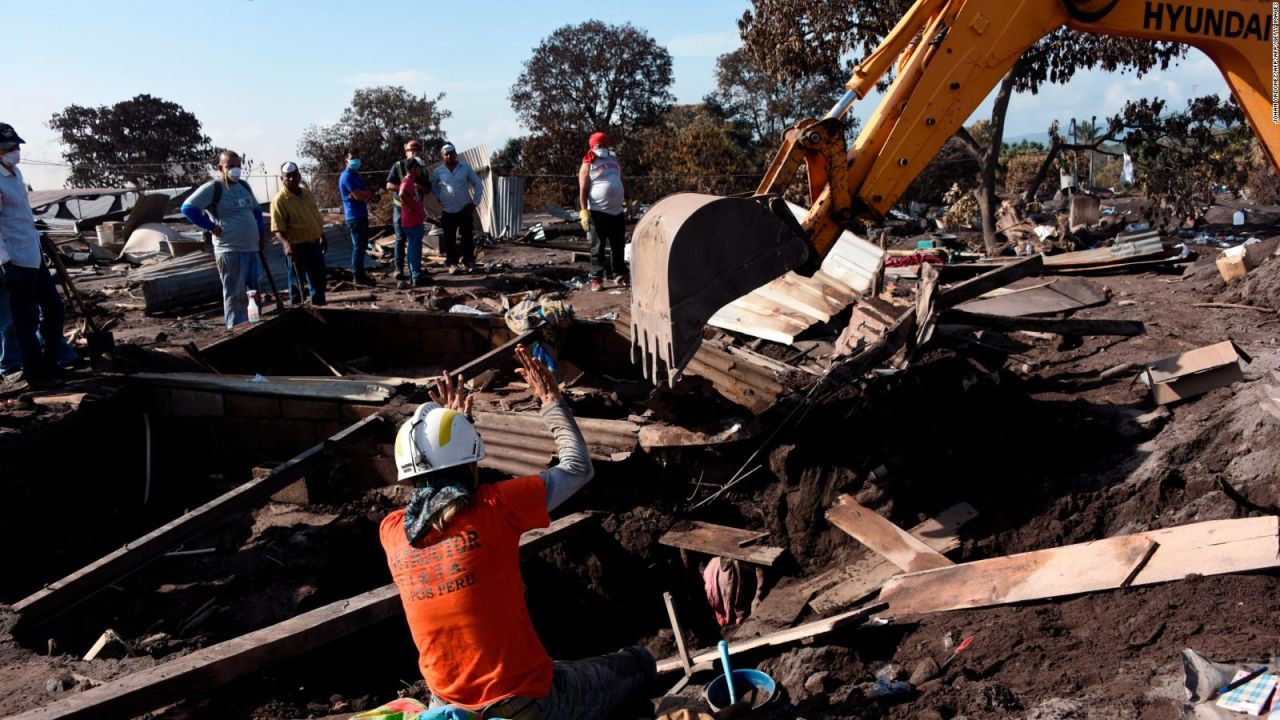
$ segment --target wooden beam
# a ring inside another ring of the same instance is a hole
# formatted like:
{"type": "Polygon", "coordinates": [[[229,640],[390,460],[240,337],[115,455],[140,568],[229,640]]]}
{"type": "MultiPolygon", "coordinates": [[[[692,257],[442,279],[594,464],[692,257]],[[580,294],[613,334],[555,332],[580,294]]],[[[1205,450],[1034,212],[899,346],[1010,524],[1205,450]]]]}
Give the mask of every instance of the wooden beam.
{"type": "Polygon", "coordinates": [[[832,524],[906,572],[911,572],[951,566],[953,563],[931,547],[878,514],[863,506],[850,496],[842,494],[837,497],[836,502],[826,513],[826,517],[832,524]]]}
{"type": "Polygon", "coordinates": [[[675,643],[677,647],[678,656],[684,668],[686,675],[691,674],[693,670],[693,665],[686,646],[682,627],[675,610],[672,595],[668,592],[664,592],[663,597],[673,632],[675,643]]]}
{"type": "MultiPolygon", "coordinates": [[[[841,609],[859,601],[878,590],[888,579],[901,573],[899,569],[878,555],[869,555],[861,560],[839,569],[833,573],[834,577],[816,579],[804,587],[818,593],[808,604],[817,614],[824,614],[841,609]]],[[[910,529],[909,533],[937,552],[946,553],[960,547],[959,529],[978,515],[977,511],[967,503],[960,503],[944,510],[937,515],[910,529]]]]}
{"type": "Polygon", "coordinates": [[[936,308],[940,311],[953,307],[958,304],[978,297],[989,291],[1009,284],[1023,277],[1040,273],[1044,264],[1042,255],[1035,255],[1008,264],[954,285],[942,291],[936,302],[936,308]]]}
{"type": "Polygon", "coordinates": [[[1189,575],[1215,575],[1254,571],[1280,567],[1280,518],[1273,515],[1259,517],[1209,521],[1144,532],[1139,534],[1159,544],[1157,551],[1135,577],[1131,585],[1140,586],[1183,579],[1189,575]]]}
{"type": "Polygon", "coordinates": [[[516,346],[522,344],[526,345],[540,336],[541,328],[534,328],[523,333],[500,346],[472,360],[450,372],[451,376],[456,377],[472,378],[487,370],[501,365],[513,352],[516,346]]]}
{"type": "Polygon", "coordinates": [[[991,328],[999,330],[1014,331],[1020,330],[1055,333],[1062,335],[1101,335],[1134,336],[1143,334],[1146,326],[1140,321],[1100,319],[1015,317],[975,313],[952,309],[943,313],[940,318],[941,322],[991,328]]]}
{"type": "Polygon", "coordinates": [[[917,614],[968,608],[983,607],[1118,588],[1132,579],[1135,569],[1148,562],[1154,541],[1142,535],[1130,535],[978,561],[950,567],[902,575],[888,580],[880,594],[880,600],[889,603],[893,614],[917,614]]]}
{"type": "Polygon", "coordinates": [[[735,559],[755,565],[772,567],[784,551],[782,548],[748,544],[760,538],[760,533],[735,528],[694,521],[691,529],[669,531],[659,538],[659,543],[671,547],[735,559]],[[749,546],[743,547],[744,541],[749,546]]]}
{"type": "Polygon", "coordinates": [[[294,397],[352,403],[385,404],[395,392],[397,388],[393,382],[380,382],[372,378],[364,379],[325,377],[268,377],[266,381],[254,380],[254,376],[198,373],[136,373],[127,377],[131,382],[154,386],[204,390],[215,392],[278,397],[294,397]]]}
{"type": "Polygon", "coordinates": [[[110,583],[140,568],[166,551],[195,537],[221,522],[231,514],[256,506],[325,461],[328,448],[354,440],[382,421],[378,415],[370,415],[321,443],[312,447],[291,459],[260,479],[252,480],[210,501],[15,603],[12,608],[20,613],[24,624],[46,619],[87,599],[110,583]]]}
{"type": "MultiPolygon", "coordinates": [[[[860,622],[872,614],[886,608],[882,602],[873,606],[857,609],[827,618],[806,623],[793,628],[772,633],[748,640],[730,643],[730,655],[737,655],[760,648],[787,644],[823,635],[843,627],[860,622]]],[[[673,657],[657,662],[657,673],[662,674],[684,669],[683,660],[678,657],[673,657]]],[[[709,664],[719,659],[718,649],[710,649],[699,652],[691,658],[693,665],[709,664]]],[[[12,718],[9,720],[27,720],[24,718],[12,718]]]]}
{"type": "MultiPolygon", "coordinates": [[[[209,647],[38,708],[13,716],[8,720],[47,720],[77,718],[132,717],[158,707],[207,692],[231,681],[305,652],[402,613],[403,607],[396,585],[390,584],[354,597],[332,603],[273,625],[209,647]]],[[[594,513],[579,513],[555,520],[549,528],[527,533],[521,537],[521,553],[525,558],[561,538],[565,532],[595,517],[594,513]]]]}

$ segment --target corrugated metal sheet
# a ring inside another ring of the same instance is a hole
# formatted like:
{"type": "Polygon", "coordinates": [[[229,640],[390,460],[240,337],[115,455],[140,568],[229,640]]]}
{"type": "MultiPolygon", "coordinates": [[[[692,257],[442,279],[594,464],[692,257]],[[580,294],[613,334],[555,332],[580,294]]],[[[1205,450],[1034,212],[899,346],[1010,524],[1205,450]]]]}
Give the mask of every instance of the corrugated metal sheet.
{"type": "Polygon", "coordinates": [[[494,237],[511,238],[518,236],[522,230],[524,181],[522,177],[507,177],[495,176],[492,181],[493,189],[493,229],[491,233],[494,237]]]}
{"type": "MultiPolygon", "coordinates": [[[[512,474],[523,475],[535,474],[549,466],[556,453],[555,442],[543,419],[536,413],[514,413],[476,412],[474,423],[485,442],[486,456],[478,464],[512,474]]],[[[632,422],[576,417],[594,462],[609,461],[614,453],[632,451],[637,447],[639,426],[632,422]]]]}
{"type": "MultiPolygon", "coordinates": [[[[772,406],[787,389],[778,379],[778,368],[768,366],[760,360],[748,356],[739,349],[736,353],[710,342],[703,342],[683,372],[687,374],[705,378],[727,399],[746,408],[755,414],[760,414],[772,406]]],[[[631,339],[631,321],[628,313],[621,313],[613,322],[615,330],[630,343],[631,339]]]]}
{"type": "Polygon", "coordinates": [[[1045,267],[1063,267],[1102,264],[1126,260],[1134,260],[1162,255],[1165,249],[1159,233],[1153,230],[1138,234],[1118,236],[1114,246],[1047,256],[1043,260],[1045,267]]]}
{"type": "MultiPolygon", "coordinates": [[[[872,290],[883,266],[886,253],[883,249],[847,231],[842,234],[811,279],[792,272],[780,277],[725,306],[709,320],[709,325],[780,343],[791,344],[798,335],[817,322],[825,322],[851,304],[860,296],[872,290]]],[[[804,217],[805,209],[791,203],[790,208],[799,220],[804,217]]]]}

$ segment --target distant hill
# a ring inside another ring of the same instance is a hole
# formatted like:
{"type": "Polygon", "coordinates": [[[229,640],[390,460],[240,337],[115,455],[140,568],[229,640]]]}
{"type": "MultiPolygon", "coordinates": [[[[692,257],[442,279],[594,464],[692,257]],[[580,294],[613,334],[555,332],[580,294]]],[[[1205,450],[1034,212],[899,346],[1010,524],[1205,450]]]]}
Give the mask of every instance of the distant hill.
{"type": "Polygon", "coordinates": [[[1014,136],[1006,136],[1003,140],[1004,143],[1011,145],[1016,145],[1024,141],[1035,143],[1039,143],[1047,148],[1050,144],[1050,138],[1047,132],[1031,133],[1014,136]]]}

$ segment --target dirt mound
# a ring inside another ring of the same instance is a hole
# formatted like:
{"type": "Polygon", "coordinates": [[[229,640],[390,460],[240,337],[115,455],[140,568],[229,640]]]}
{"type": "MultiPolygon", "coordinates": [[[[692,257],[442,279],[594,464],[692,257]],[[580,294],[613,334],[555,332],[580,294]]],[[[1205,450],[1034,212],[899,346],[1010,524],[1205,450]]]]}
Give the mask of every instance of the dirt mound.
{"type": "Polygon", "coordinates": [[[1257,305],[1263,307],[1274,307],[1280,298],[1280,259],[1271,258],[1250,271],[1243,280],[1228,285],[1216,296],[1215,301],[1257,305]]]}

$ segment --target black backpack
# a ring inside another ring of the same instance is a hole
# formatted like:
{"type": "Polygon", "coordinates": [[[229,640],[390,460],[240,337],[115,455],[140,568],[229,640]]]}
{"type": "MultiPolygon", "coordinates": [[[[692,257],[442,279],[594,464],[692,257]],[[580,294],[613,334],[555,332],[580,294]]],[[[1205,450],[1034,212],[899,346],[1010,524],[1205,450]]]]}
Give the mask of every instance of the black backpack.
{"type": "MultiPolygon", "coordinates": [[[[206,210],[215,220],[219,219],[217,208],[223,193],[223,185],[220,181],[215,181],[212,200],[206,210]]],[[[232,184],[242,185],[249,191],[252,197],[252,191],[248,184],[241,180],[231,180],[232,184]]]]}
{"type": "MultiPolygon", "coordinates": [[[[222,196],[224,188],[222,182],[214,180],[213,197],[209,205],[205,210],[216,222],[220,219],[217,208],[222,196]]],[[[202,234],[205,245],[207,251],[212,251],[213,234],[206,229],[202,234]]],[[[252,197],[252,190],[243,180],[237,180],[230,181],[234,184],[242,185],[248,190],[252,197]]]]}

